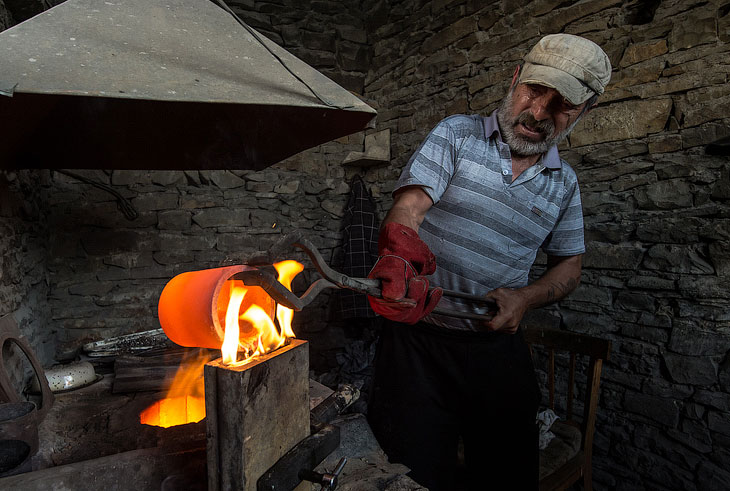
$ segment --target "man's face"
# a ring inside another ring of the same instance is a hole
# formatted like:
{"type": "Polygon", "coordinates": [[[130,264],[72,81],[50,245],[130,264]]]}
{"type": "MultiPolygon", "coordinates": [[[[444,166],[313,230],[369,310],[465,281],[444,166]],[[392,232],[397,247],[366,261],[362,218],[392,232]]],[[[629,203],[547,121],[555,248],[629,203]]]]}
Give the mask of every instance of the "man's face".
{"type": "Polygon", "coordinates": [[[524,156],[538,155],[546,152],[550,147],[559,143],[568,135],[577,122],[586,103],[576,106],[567,101],[559,92],[551,88],[536,84],[528,84],[518,83],[503,100],[497,115],[503,139],[510,147],[513,154],[524,156]]]}

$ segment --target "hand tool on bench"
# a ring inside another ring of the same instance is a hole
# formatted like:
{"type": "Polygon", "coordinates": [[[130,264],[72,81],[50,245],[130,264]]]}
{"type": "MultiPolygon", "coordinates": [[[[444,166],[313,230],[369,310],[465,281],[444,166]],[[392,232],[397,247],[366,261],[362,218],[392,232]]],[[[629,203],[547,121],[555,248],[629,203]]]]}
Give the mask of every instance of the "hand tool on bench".
{"type": "MultiPolygon", "coordinates": [[[[347,289],[381,298],[380,280],[365,278],[353,278],[336,271],[328,265],[316,247],[306,238],[299,233],[293,233],[286,236],[273,246],[266,255],[256,257],[247,261],[247,265],[256,266],[270,265],[286,248],[297,247],[307,254],[317,270],[322,277],[313,282],[305,292],[299,297],[282,285],[271,271],[264,268],[254,269],[238,273],[230,279],[242,280],[246,286],[258,286],[265,290],[277,303],[299,312],[306,306],[322,291],[329,288],[347,289]]],[[[483,296],[475,295],[449,290],[443,290],[443,296],[461,299],[486,305],[491,310],[496,310],[497,306],[494,301],[483,296]]],[[[459,311],[443,308],[437,306],[432,313],[453,317],[480,320],[490,320],[494,315],[459,311]]],[[[406,299],[405,303],[413,302],[406,299]]]]}

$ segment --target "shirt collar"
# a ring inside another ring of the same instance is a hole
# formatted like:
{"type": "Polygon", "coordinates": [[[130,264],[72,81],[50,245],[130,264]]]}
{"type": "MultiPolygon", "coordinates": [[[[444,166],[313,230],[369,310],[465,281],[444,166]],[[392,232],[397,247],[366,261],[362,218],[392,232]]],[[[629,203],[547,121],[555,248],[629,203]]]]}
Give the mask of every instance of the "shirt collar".
{"type": "MultiPolygon", "coordinates": [[[[496,131],[499,141],[503,141],[497,120],[497,111],[495,110],[487,117],[482,118],[486,137],[491,138],[496,131]]],[[[542,161],[546,168],[555,170],[560,169],[562,165],[557,146],[553,145],[544,155],[542,161]]]]}

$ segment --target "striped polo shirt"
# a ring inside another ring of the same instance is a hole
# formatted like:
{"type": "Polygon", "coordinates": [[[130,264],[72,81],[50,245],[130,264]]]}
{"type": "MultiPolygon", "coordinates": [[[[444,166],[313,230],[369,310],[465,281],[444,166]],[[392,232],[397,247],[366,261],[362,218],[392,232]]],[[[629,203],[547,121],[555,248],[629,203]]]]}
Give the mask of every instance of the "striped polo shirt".
{"type": "MultiPolygon", "coordinates": [[[[519,288],[527,285],[529,271],[540,247],[549,255],[568,256],[584,253],[583,222],[579,188],[575,171],[558,156],[557,148],[553,147],[513,182],[510,148],[502,141],[495,112],[486,118],[478,115],[457,115],[446,118],[434,128],[407,164],[396,186],[396,190],[411,185],[421,186],[435,203],[426,214],[418,234],[428,245],[437,258],[437,272],[429,278],[432,285],[482,296],[499,287],[519,288]]],[[[432,314],[424,320],[440,326],[465,330],[479,330],[478,322],[432,314]]],[[[443,297],[438,307],[484,313],[486,309],[458,299],[443,297]]]]}

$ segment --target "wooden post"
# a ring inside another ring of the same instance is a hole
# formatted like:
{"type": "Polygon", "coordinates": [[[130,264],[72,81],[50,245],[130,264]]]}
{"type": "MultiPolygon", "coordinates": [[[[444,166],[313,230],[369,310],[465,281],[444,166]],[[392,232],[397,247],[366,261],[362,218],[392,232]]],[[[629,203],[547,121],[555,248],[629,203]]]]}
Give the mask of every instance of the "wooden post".
{"type": "Polygon", "coordinates": [[[277,460],[295,445],[309,435],[310,421],[309,415],[308,348],[306,341],[291,339],[290,344],[271,353],[258,357],[239,367],[223,366],[220,359],[207,363],[204,368],[207,430],[208,491],[236,490],[255,491],[258,480],[277,460]]]}

